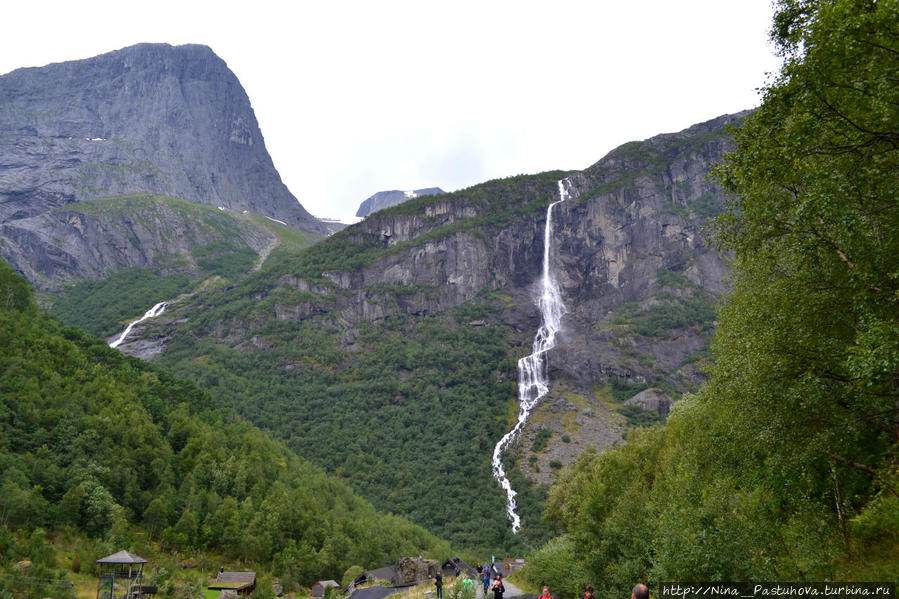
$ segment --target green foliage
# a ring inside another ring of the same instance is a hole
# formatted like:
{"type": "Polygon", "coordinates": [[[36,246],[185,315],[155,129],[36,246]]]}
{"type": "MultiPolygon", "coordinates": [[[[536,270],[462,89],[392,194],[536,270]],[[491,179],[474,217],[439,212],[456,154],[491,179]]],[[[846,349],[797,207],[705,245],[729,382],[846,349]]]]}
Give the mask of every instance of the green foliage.
{"type": "Polygon", "coordinates": [[[663,421],[656,411],[648,410],[636,405],[623,405],[618,408],[618,412],[625,416],[629,426],[650,426],[663,421]]]}
{"type": "Polygon", "coordinates": [[[629,325],[629,332],[648,337],[663,338],[670,336],[672,332],[690,327],[695,327],[704,332],[713,327],[716,316],[712,299],[706,294],[695,292],[686,297],[670,294],[660,294],[647,306],[635,303],[624,303],[615,308],[613,323],[617,325],[629,325]]]}
{"type": "Polygon", "coordinates": [[[357,565],[355,565],[348,568],[344,573],[340,580],[340,583],[343,588],[347,587],[357,578],[364,572],[364,567],[357,565]]]}
{"type": "Polygon", "coordinates": [[[540,429],[536,434],[532,446],[532,451],[539,453],[545,450],[552,436],[552,431],[548,429],[540,429]]]}
{"type": "MultiPolygon", "coordinates": [[[[121,221],[134,223],[157,237],[173,241],[173,252],[178,247],[190,248],[190,253],[155,255],[151,267],[122,269],[96,281],[80,281],[47,298],[53,313],[67,324],[80,327],[98,336],[107,337],[121,330],[126,322],[139,316],[157,302],[171,299],[195,289],[210,277],[220,277],[229,281],[236,281],[252,271],[259,257],[249,244],[268,235],[276,242],[281,253],[294,252],[318,239],[317,235],[301,232],[277,224],[258,214],[237,214],[172,198],[158,196],[134,195],[69,204],[58,210],[87,216],[104,218],[108,227],[122,226],[121,221]]],[[[143,251],[140,240],[126,227],[135,252],[143,251]]]]}
{"type": "MultiPolygon", "coordinates": [[[[232,557],[269,564],[276,555],[293,550],[304,580],[336,577],[352,564],[380,565],[406,555],[430,552],[442,557],[449,547],[402,517],[381,515],[342,483],[328,476],[226,409],[219,409],[209,395],[163,371],[108,348],[105,343],[36,312],[33,305],[24,311],[0,307],[0,513],[4,524],[17,531],[71,526],[89,537],[104,538],[115,544],[131,544],[136,526],[142,526],[168,549],[182,551],[215,548],[232,557]]],[[[36,543],[31,556],[38,554],[43,543],[36,543]]],[[[96,556],[83,556],[83,563],[92,563],[96,556]]],[[[11,285],[21,285],[12,274],[11,285]]]]}
{"type": "Polygon", "coordinates": [[[257,253],[249,247],[235,247],[232,241],[222,240],[193,249],[192,254],[196,260],[198,268],[205,273],[216,275],[228,279],[232,279],[250,271],[257,259],[257,253]]]}
{"type": "Polygon", "coordinates": [[[474,581],[468,578],[464,574],[455,580],[457,581],[451,586],[445,587],[444,594],[445,599],[475,599],[477,594],[476,587],[478,581],[474,581]]]}
{"type": "MultiPolygon", "coordinates": [[[[548,499],[546,515],[550,523],[563,529],[582,552],[574,557],[602,594],[623,595],[634,580],[893,580],[897,575],[899,436],[899,208],[899,87],[889,81],[899,68],[899,2],[781,0],[772,33],[786,59],[780,75],[765,91],[763,104],[736,133],[737,148],[717,173],[735,199],[716,223],[718,244],[733,253],[733,289],[720,313],[710,380],[697,395],[677,402],[665,426],[633,430],[626,445],[605,454],[585,453],[574,466],[562,472],[548,499]]],[[[542,567],[547,558],[537,553],[531,564],[542,567]]]]}
{"type": "Polygon", "coordinates": [[[26,280],[15,272],[9,264],[4,261],[0,261],[0,310],[27,312],[34,311],[33,298],[33,290],[26,280]]]}
{"type": "MultiPolygon", "coordinates": [[[[275,432],[299,454],[347,480],[379,508],[402,514],[455,543],[476,549],[520,551],[523,544],[535,544],[547,537],[539,515],[543,492],[522,479],[519,498],[526,525],[521,535],[511,536],[504,514],[504,496],[491,474],[490,453],[494,443],[507,431],[507,406],[515,399],[515,362],[507,354],[505,330],[499,327],[473,327],[431,318],[397,315],[379,322],[360,325],[353,354],[343,352],[335,333],[311,320],[299,323],[271,320],[253,332],[268,343],[263,351],[239,351],[198,339],[204,328],[229,321],[216,307],[212,307],[192,323],[197,333],[178,336],[160,361],[179,374],[192,379],[260,425],[275,432]]],[[[484,306],[457,311],[465,323],[471,314],[486,315],[484,306]]],[[[226,302],[222,308],[232,309],[236,305],[226,302]]]]}
{"type": "Polygon", "coordinates": [[[533,587],[549,586],[554,595],[566,597],[576,597],[581,595],[584,587],[588,582],[588,578],[581,565],[581,553],[572,538],[568,536],[561,536],[553,539],[535,552],[521,575],[533,587]]]}
{"type": "Polygon", "coordinates": [[[622,403],[642,391],[651,387],[651,383],[631,382],[625,379],[615,377],[610,379],[610,391],[612,396],[617,402],[622,403]]]}
{"type": "Polygon", "coordinates": [[[93,334],[105,338],[123,329],[123,323],[140,315],[158,302],[171,299],[190,289],[192,282],[186,274],[163,276],[150,269],[131,268],[119,271],[99,281],[82,281],[68,288],[53,298],[52,313],[68,324],[79,327],[93,334]]]}
{"type": "Polygon", "coordinates": [[[60,568],[45,531],[41,528],[35,528],[28,534],[16,534],[5,524],[0,523],[0,597],[30,597],[35,596],[65,599],[76,599],[71,583],[66,580],[67,572],[60,568]],[[17,562],[28,559],[32,562],[29,570],[25,573],[14,567],[17,562]]]}

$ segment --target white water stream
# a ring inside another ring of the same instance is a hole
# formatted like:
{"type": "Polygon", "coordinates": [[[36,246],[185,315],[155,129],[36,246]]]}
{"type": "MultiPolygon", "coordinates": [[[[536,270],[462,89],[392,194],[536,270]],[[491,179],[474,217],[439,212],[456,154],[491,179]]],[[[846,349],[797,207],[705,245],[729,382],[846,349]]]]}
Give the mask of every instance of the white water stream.
{"type": "Polygon", "coordinates": [[[513,533],[517,533],[521,524],[520,516],[516,513],[516,492],[512,488],[501,461],[501,454],[520,434],[532,410],[547,393],[549,389],[547,352],[555,346],[556,336],[561,327],[561,319],[565,311],[558,286],[551,273],[551,244],[552,210],[555,205],[569,198],[565,179],[558,181],[559,195],[560,199],[550,204],[547,209],[544,240],[543,268],[540,294],[536,302],[541,312],[542,322],[534,339],[532,353],[518,361],[518,391],[519,411],[516,425],[502,437],[495,447],[492,458],[493,474],[507,495],[506,512],[512,523],[513,533]]]}
{"type": "Polygon", "coordinates": [[[130,323],[118,338],[109,344],[109,347],[116,348],[124,341],[134,326],[147,319],[155,317],[163,313],[168,306],[168,302],[160,302],[155,305],[145,313],[141,318],[130,323]]]}

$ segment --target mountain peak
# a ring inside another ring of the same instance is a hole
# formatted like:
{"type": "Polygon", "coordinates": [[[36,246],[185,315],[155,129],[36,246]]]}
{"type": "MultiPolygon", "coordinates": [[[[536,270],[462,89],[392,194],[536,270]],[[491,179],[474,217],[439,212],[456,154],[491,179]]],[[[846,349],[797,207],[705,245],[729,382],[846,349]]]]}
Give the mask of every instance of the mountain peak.
{"type": "Polygon", "coordinates": [[[446,193],[440,187],[432,187],[414,190],[391,190],[378,192],[366,199],[360,206],[356,214],[357,217],[365,217],[379,210],[402,203],[406,201],[420,196],[439,195],[446,193]]]}
{"type": "Polygon", "coordinates": [[[0,189],[0,224],[15,215],[35,215],[67,203],[139,193],[160,194],[202,204],[258,212],[296,226],[318,230],[323,229],[283,184],[267,151],[247,94],[228,65],[207,46],[142,43],[87,59],[16,70],[0,78],[0,101],[6,108],[0,116],[0,153],[4,164],[18,175],[0,189]]]}

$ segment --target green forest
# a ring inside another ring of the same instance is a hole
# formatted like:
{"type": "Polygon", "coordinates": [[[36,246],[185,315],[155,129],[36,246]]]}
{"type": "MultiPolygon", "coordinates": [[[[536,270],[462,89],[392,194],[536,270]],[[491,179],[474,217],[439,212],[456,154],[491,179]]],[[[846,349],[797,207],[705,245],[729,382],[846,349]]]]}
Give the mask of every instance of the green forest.
{"type": "Polygon", "coordinates": [[[545,518],[564,532],[532,555],[529,577],[575,597],[590,582],[604,595],[625,597],[637,581],[842,580],[897,580],[899,573],[899,196],[899,5],[896,1],[845,0],[823,1],[781,0],[771,34],[785,62],[781,71],[763,91],[763,103],[735,133],[737,148],[714,174],[734,195],[727,211],[714,221],[718,247],[732,253],[733,287],[718,315],[711,379],[699,392],[678,402],[665,425],[631,433],[624,446],[606,453],[587,452],[561,476],[548,495],[545,518]]]}
{"type": "Polygon", "coordinates": [[[178,335],[159,362],[175,374],[192,380],[289,445],[295,451],[348,482],[381,510],[403,514],[459,547],[520,553],[548,538],[540,515],[544,492],[519,477],[520,503],[527,520],[521,535],[512,536],[503,513],[504,496],[491,474],[489,459],[494,443],[508,428],[510,398],[516,394],[516,363],[508,356],[506,331],[498,327],[470,328],[466,322],[490,309],[488,305],[465,305],[447,319],[398,315],[361,327],[354,354],[349,359],[339,347],[337,334],[310,322],[300,325],[273,320],[254,332],[274,347],[264,352],[247,352],[198,339],[199,335],[178,335]]]}
{"type": "MultiPolygon", "coordinates": [[[[376,567],[408,555],[446,556],[449,545],[400,516],[382,515],[344,484],[292,453],[285,445],[268,437],[195,385],[108,347],[104,342],[38,311],[30,286],[5,263],[0,263],[0,506],[0,571],[12,572],[12,564],[28,556],[34,564],[28,576],[40,578],[65,578],[65,564],[57,563],[50,543],[58,530],[82,539],[79,562],[89,568],[97,557],[134,545],[190,555],[210,551],[224,560],[260,564],[290,584],[339,577],[351,566],[376,567]]],[[[16,581],[0,577],[0,586],[16,581]]]]}

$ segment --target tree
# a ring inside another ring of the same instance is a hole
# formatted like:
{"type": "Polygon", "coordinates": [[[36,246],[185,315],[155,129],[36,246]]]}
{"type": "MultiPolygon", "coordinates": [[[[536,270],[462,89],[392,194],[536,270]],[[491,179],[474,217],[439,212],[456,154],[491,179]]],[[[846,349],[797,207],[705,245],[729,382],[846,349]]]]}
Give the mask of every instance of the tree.
{"type": "MultiPolygon", "coordinates": [[[[770,516],[780,526],[801,528],[814,521],[842,539],[845,556],[853,556],[849,522],[879,489],[895,495],[899,454],[899,201],[899,3],[895,0],[781,0],[772,35],[786,61],[777,79],[765,89],[763,105],[734,133],[737,147],[717,173],[734,198],[727,213],[718,220],[718,243],[733,254],[734,289],[720,316],[716,347],[718,365],[703,398],[729,404],[731,429],[747,451],[742,484],[754,479],[755,490],[772,489],[783,506],[770,516]]],[[[821,548],[809,547],[824,564],[834,559],[821,548]]],[[[895,539],[898,531],[884,531],[888,538],[895,539]]]]}

